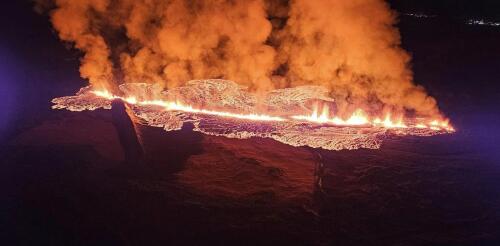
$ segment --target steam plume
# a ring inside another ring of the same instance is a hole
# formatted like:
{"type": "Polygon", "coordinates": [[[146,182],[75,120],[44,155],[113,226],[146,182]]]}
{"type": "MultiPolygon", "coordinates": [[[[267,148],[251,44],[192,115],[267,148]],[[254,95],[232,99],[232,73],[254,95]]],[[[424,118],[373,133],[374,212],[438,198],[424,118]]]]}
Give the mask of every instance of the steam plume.
{"type": "Polygon", "coordinates": [[[395,15],[383,0],[352,0],[346,1],[294,0],[291,5],[287,24],[280,36],[281,41],[279,47],[280,62],[288,64],[287,77],[291,85],[302,84],[320,84],[328,87],[337,100],[341,110],[350,105],[364,105],[389,107],[393,110],[411,109],[424,114],[438,114],[435,100],[427,95],[422,87],[414,85],[412,81],[412,73],[408,66],[410,58],[408,54],[400,48],[400,34],[394,26],[395,20],[395,15]]]}
{"type": "MultiPolygon", "coordinates": [[[[275,1],[251,0],[56,0],[52,2],[51,19],[62,40],[74,43],[76,48],[84,52],[80,70],[82,77],[88,79],[93,86],[112,89],[116,84],[134,82],[158,83],[165,88],[175,87],[191,79],[222,78],[229,79],[248,86],[252,90],[259,91],[308,84],[316,84],[326,86],[336,100],[339,112],[348,112],[361,105],[368,110],[381,111],[387,110],[403,112],[410,111],[423,116],[438,116],[439,112],[435,100],[427,95],[423,88],[414,84],[409,66],[410,56],[400,48],[400,35],[395,27],[396,15],[383,0],[279,0],[275,1]]],[[[48,6],[47,0],[38,0],[40,6],[48,6]]]]}

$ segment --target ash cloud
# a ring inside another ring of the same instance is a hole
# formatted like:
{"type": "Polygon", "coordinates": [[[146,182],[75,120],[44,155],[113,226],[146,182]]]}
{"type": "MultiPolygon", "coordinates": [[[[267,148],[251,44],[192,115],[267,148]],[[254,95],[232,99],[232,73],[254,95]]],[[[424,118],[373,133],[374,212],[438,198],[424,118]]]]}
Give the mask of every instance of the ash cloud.
{"type": "Polygon", "coordinates": [[[83,52],[80,71],[82,77],[88,79],[93,86],[112,90],[117,84],[140,82],[157,83],[164,88],[174,88],[192,79],[225,78],[247,86],[255,92],[307,84],[326,86],[336,101],[339,113],[348,113],[360,106],[369,111],[412,112],[420,116],[440,116],[435,100],[427,95],[424,89],[413,82],[412,73],[409,67],[410,57],[400,46],[400,34],[394,26],[397,17],[384,0],[279,0],[275,1],[253,0],[217,0],[211,1],[189,0],[38,0],[37,10],[44,8],[49,12],[53,25],[62,40],[74,43],[75,47],[83,52]]]}

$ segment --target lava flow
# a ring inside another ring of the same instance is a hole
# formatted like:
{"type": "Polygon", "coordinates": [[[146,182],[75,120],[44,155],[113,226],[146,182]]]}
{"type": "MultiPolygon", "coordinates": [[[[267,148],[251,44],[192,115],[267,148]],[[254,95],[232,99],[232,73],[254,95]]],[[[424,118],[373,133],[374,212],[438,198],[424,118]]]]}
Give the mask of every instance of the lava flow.
{"type": "Polygon", "coordinates": [[[72,111],[94,110],[99,108],[110,109],[112,100],[120,99],[132,106],[131,111],[142,123],[155,127],[161,127],[167,131],[180,130],[186,121],[195,125],[193,130],[207,134],[239,139],[254,137],[271,138],[280,142],[294,146],[306,146],[334,150],[368,148],[375,149],[380,148],[382,141],[387,134],[406,136],[430,136],[455,132],[448,120],[394,117],[395,113],[381,116],[371,115],[361,108],[354,110],[347,118],[332,114],[333,110],[329,106],[334,106],[335,100],[327,95],[326,88],[319,86],[303,86],[274,90],[258,96],[232,81],[231,80],[195,80],[187,82],[185,86],[176,87],[169,90],[159,90],[149,83],[129,83],[118,86],[122,97],[108,91],[96,90],[90,86],[82,88],[75,96],[60,97],[52,100],[54,109],[66,109],[72,111]]]}
{"type": "Polygon", "coordinates": [[[261,114],[242,114],[220,111],[211,110],[203,109],[196,109],[189,105],[184,105],[178,102],[172,102],[161,100],[150,100],[138,101],[134,96],[127,97],[123,97],[117,96],[112,94],[107,91],[92,91],[95,95],[111,100],[116,99],[120,99],[130,104],[137,105],[152,105],[164,107],[167,110],[172,110],[193,113],[200,114],[213,115],[223,117],[242,119],[248,120],[261,121],[284,121],[285,119],[280,117],[261,114]]]}
{"type": "Polygon", "coordinates": [[[420,120],[416,123],[411,125],[405,123],[402,117],[399,117],[396,121],[392,118],[390,113],[386,114],[383,121],[377,117],[372,120],[370,118],[362,109],[356,109],[348,119],[343,119],[337,116],[330,116],[330,113],[328,105],[324,105],[320,111],[316,104],[311,115],[302,115],[292,116],[293,119],[300,120],[304,120],[310,122],[324,124],[330,124],[340,126],[370,126],[388,128],[409,128],[430,129],[436,131],[442,131],[453,132],[456,130],[449,124],[449,120],[420,120]]]}
{"type": "Polygon", "coordinates": [[[408,125],[404,123],[401,116],[396,122],[391,118],[391,114],[387,114],[382,121],[380,118],[370,119],[362,109],[356,109],[349,118],[343,119],[337,116],[330,117],[330,113],[328,105],[323,105],[320,114],[318,104],[315,104],[311,115],[296,115],[286,118],[278,116],[272,116],[264,114],[246,114],[212,110],[202,109],[198,109],[190,105],[185,105],[179,102],[174,102],[162,100],[138,100],[135,96],[122,97],[114,95],[107,91],[103,90],[95,90],[91,92],[97,96],[111,100],[116,99],[120,99],[130,104],[137,105],[151,105],[163,107],[165,110],[178,111],[199,114],[211,115],[223,117],[240,119],[258,121],[275,121],[300,120],[321,124],[329,124],[339,126],[370,126],[388,128],[408,128],[410,127],[423,129],[426,128],[437,131],[442,131],[455,132],[454,128],[450,125],[448,120],[443,121],[433,120],[428,123],[422,122],[412,125],[408,125]]]}
{"type": "Polygon", "coordinates": [[[397,15],[384,0],[366,1],[313,1],[307,0],[285,1],[200,1],[174,0],[159,4],[154,1],[57,1],[48,8],[54,28],[62,40],[73,44],[75,48],[83,52],[80,71],[82,77],[90,82],[77,96],[54,99],[54,108],[78,111],[112,107],[109,99],[120,98],[133,106],[134,113],[150,125],[170,130],[178,129],[186,122],[193,122],[195,130],[211,134],[239,138],[256,136],[273,138],[291,145],[318,147],[330,149],[376,148],[380,146],[377,136],[388,133],[393,134],[426,136],[454,132],[453,127],[442,117],[436,100],[414,81],[410,67],[410,56],[401,46],[401,39],[397,26],[397,15]],[[114,88],[120,90],[106,91],[93,91],[98,88],[114,88]],[[198,78],[211,78],[206,80],[192,80],[198,78]],[[322,107],[311,108],[316,103],[322,107]],[[225,78],[231,81],[212,78],[225,78]]]}

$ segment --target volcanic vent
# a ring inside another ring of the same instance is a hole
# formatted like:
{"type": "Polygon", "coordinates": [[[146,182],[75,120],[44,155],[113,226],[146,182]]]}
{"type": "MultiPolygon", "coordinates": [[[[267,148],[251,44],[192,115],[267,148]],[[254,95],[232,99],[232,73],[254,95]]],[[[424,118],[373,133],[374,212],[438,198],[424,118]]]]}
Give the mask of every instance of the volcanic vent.
{"type": "Polygon", "coordinates": [[[335,99],[328,96],[328,90],[320,86],[302,86],[291,88],[274,90],[262,95],[249,92],[246,88],[228,80],[193,80],[180,87],[169,90],[162,90],[151,84],[138,83],[124,84],[118,86],[122,96],[114,95],[107,91],[95,90],[90,86],[83,88],[74,96],[63,97],[53,99],[53,109],[65,109],[73,111],[94,110],[99,108],[110,109],[112,100],[118,99],[127,102],[141,123],[171,131],[180,129],[185,122],[194,123],[194,130],[207,134],[235,138],[247,138],[254,137],[271,138],[283,143],[295,146],[305,146],[333,150],[367,148],[380,148],[383,137],[389,134],[427,136],[452,132],[455,130],[445,121],[422,119],[406,119],[402,117],[393,118],[389,113],[382,117],[372,116],[360,109],[355,110],[350,117],[344,118],[334,115],[330,107],[335,106],[335,99]]]}

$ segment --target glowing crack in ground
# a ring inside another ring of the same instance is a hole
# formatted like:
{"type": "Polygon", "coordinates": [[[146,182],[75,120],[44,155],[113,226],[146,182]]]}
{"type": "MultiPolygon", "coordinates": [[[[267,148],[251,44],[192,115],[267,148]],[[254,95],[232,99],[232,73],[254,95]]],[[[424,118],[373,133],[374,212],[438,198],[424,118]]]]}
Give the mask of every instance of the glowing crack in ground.
{"type": "MultiPolygon", "coordinates": [[[[277,141],[294,146],[306,146],[334,150],[367,148],[372,149],[380,148],[383,138],[389,135],[404,135],[427,136],[448,133],[453,129],[445,123],[434,122],[427,125],[419,123],[402,124],[404,123],[377,119],[371,122],[359,117],[360,112],[355,112],[350,119],[331,118],[311,111],[311,102],[318,101],[329,103],[334,102],[325,88],[317,86],[305,86],[275,90],[258,97],[232,81],[222,80],[193,80],[183,86],[166,91],[162,91],[154,85],[140,83],[120,85],[119,89],[123,92],[123,100],[129,103],[131,110],[140,123],[170,131],[181,129],[184,123],[191,122],[194,126],[194,130],[205,134],[243,139],[252,137],[271,138],[277,141]],[[253,112],[266,111],[265,115],[253,112]],[[197,105],[197,108],[184,105],[197,105]]],[[[94,110],[99,108],[110,109],[112,100],[115,96],[110,94],[100,95],[90,87],[84,87],[74,96],[56,98],[52,100],[54,109],[66,109],[72,111],[94,110]]]]}

